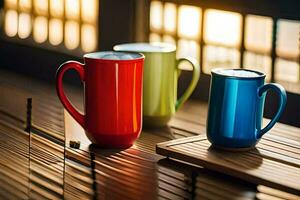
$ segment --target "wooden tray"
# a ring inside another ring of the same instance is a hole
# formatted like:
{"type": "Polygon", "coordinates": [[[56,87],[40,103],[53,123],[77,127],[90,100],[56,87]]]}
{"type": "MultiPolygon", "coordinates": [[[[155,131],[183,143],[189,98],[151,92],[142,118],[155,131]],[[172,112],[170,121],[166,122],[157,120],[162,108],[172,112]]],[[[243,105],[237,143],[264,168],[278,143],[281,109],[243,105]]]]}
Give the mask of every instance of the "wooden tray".
{"type": "Polygon", "coordinates": [[[179,139],[157,144],[156,149],[157,153],[171,158],[194,164],[216,171],[236,177],[256,184],[261,184],[296,194],[300,195],[300,142],[295,141],[284,138],[275,137],[271,135],[265,136],[253,150],[246,152],[231,152],[219,150],[212,147],[204,134],[192,137],[179,139]]]}

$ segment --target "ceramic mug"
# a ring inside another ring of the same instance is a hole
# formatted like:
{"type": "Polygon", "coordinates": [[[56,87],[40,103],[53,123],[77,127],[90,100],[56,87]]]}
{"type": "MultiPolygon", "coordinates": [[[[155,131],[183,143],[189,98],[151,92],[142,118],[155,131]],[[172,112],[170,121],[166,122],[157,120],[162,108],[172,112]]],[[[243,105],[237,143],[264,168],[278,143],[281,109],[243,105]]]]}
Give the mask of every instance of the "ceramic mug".
{"type": "Polygon", "coordinates": [[[184,58],[176,59],[176,46],[170,44],[162,43],[132,43],[128,44],[122,44],[114,46],[114,51],[139,52],[145,55],[143,90],[143,122],[146,127],[158,127],[165,126],[178,109],[179,109],[190,96],[195,88],[199,79],[200,73],[200,69],[199,65],[195,59],[189,58],[190,59],[184,58]],[[180,70],[178,69],[178,65],[184,61],[189,62],[193,68],[193,76],[190,84],[184,94],[177,100],[177,84],[180,70]]]}
{"type": "Polygon", "coordinates": [[[256,71],[243,69],[213,69],[210,89],[209,106],[207,121],[207,138],[214,146],[229,149],[246,149],[254,147],[261,137],[275,125],[284,110],[287,99],[285,90],[281,85],[273,83],[264,84],[265,74],[256,71]],[[262,128],[263,111],[266,92],[272,90],[278,94],[280,100],[279,103],[279,108],[274,117],[265,128],[262,128]]]}
{"type": "Polygon", "coordinates": [[[84,64],[74,61],[69,61],[61,65],[57,71],[56,78],[56,87],[58,96],[65,108],[78,123],[83,127],[88,138],[94,143],[103,147],[116,148],[125,148],[131,146],[138,137],[141,131],[142,125],[142,88],[143,66],[144,57],[142,54],[134,53],[108,52],[96,52],[84,55],[84,64]],[[74,69],[79,73],[81,80],[84,84],[85,115],[83,115],[74,108],[66,96],[63,89],[62,80],[64,73],[70,69],[74,69]]]}

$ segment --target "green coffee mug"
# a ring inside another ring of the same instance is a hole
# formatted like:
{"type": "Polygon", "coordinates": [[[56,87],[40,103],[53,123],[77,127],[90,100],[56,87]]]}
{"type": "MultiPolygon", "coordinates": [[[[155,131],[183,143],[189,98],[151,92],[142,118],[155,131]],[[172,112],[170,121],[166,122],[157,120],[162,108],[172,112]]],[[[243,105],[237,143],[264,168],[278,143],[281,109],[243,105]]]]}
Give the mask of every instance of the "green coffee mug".
{"type": "Polygon", "coordinates": [[[174,45],[163,43],[131,43],[127,44],[122,44],[114,46],[114,51],[139,52],[145,55],[143,79],[143,124],[147,127],[158,127],[165,126],[175,113],[191,95],[197,84],[200,74],[200,68],[198,63],[195,59],[189,58],[191,59],[184,58],[176,59],[176,46],[174,45]],[[182,61],[188,61],[193,67],[193,76],[190,84],[184,94],[177,100],[177,84],[180,73],[178,66],[182,61]]]}

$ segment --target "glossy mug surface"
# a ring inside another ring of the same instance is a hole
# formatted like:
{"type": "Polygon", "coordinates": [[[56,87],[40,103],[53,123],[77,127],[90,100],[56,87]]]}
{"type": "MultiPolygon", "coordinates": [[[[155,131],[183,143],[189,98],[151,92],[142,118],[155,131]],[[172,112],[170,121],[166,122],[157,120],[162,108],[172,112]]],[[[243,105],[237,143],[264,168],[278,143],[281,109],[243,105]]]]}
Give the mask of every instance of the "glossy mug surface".
{"type": "Polygon", "coordinates": [[[66,109],[71,115],[85,130],[87,137],[93,142],[103,147],[116,148],[125,148],[131,146],[138,137],[141,131],[142,125],[142,88],[143,66],[144,57],[142,54],[134,53],[108,52],[97,52],[84,55],[84,64],[74,61],[69,61],[61,65],[57,71],[56,82],[57,93],[59,98],[66,109]],[[81,79],[84,84],[85,114],[83,115],[76,110],[69,101],[64,92],[62,82],[63,74],[70,69],[75,69],[79,74],[81,79]]]}
{"type": "Polygon", "coordinates": [[[200,71],[199,64],[193,58],[186,58],[176,59],[176,46],[170,44],[160,43],[132,43],[128,44],[123,44],[114,46],[114,50],[116,51],[139,52],[145,55],[143,90],[143,122],[146,127],[158,127],[166,125],[170,119],[189,97],[192,93],[196,86],[200,75],[200,71]],[[188,61],[193,67],[193,76],[190,85],[182,96],[177,100],[177,84],[180,71],[177,66],[183,61],[188,61]]]}
{"type": "Polygon", "coordinates": [[[261,137],[275,125],[284,110],[287,99],[285,90],[281,85],[272,83],[266,84],[264,82],[265,76],[263,73],[255,71],[243,69],[213,69],[210,90],[209,107],[207,121],[207,138],[215,147],[230,148],[249,148],[254,147],[261,137]],[[265,95],[268,90],[273,90],[280,96],[280,103],[279,108],[274,117],[265,128],[262,128],[262,122],[265,99],[265,95]]]}

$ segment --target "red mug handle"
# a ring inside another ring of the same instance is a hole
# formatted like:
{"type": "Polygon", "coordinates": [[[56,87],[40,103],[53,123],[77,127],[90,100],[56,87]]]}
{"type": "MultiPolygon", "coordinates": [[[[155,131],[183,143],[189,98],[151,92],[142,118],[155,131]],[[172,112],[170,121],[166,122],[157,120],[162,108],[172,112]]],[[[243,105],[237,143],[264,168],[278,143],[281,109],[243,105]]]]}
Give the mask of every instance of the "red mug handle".
{"type": "Polygon", "coordinates": [[[63,87],[63,77],[65,72],[70,69],[75,69],[79,74],[81,81],[84,82],[84,73],[85,75],[83,64],[80,63],[75,61],[69,61],[64,63],[58,68],[58,69],[56,73],[56,86],[57,94],[61,102],[66,109],[75,120],[84,128],[84,121],[85,116],[82,114],[76,109],[74,107],[70,102],[66,95],[65,95],[63,87]]]}

